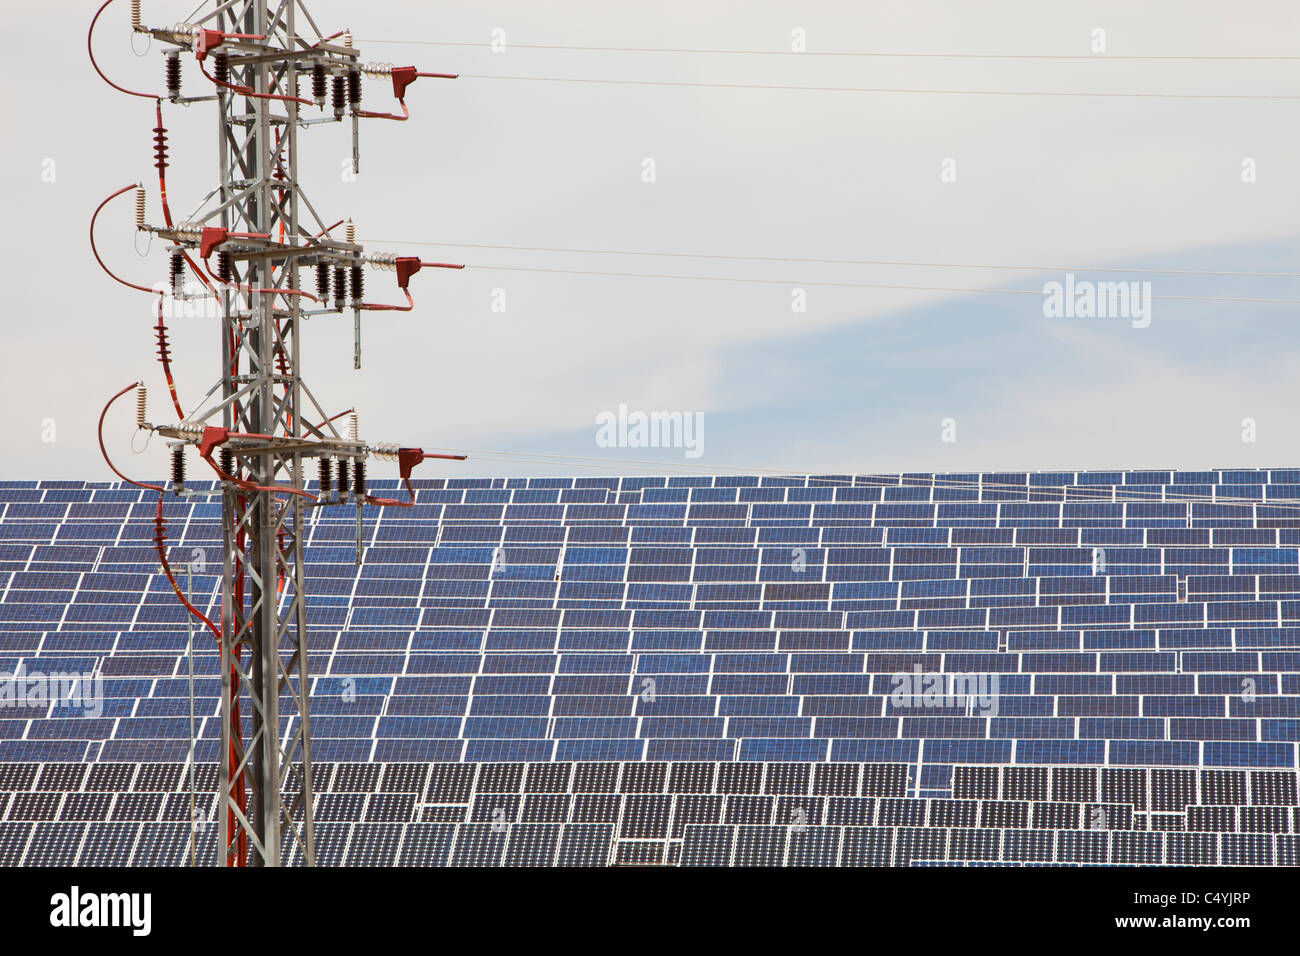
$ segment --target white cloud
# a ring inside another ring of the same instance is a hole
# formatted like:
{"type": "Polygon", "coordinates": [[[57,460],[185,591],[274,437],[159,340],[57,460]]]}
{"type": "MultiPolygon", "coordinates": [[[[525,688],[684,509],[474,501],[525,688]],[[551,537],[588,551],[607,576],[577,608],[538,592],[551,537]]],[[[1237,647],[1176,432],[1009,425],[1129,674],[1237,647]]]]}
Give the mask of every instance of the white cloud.
{"type": "MultiPolygon", "coordinates": [[[[898,95],[560,84],[470,79],[419,82],[410,90],[411,122],[365,127],[360,183],[339,181],[349,138],[333,126],[304,130],[302,177],[321,215],[354,217],[370,249],[397,249],[372,239],[426,239],[563,247],[1068,266],[1143,261],[1294,234],[1300,136],[1285,101],[898,95]],[[1257,160],[1259,182],[1240,182],[1242,158],[1257,160]],[[640,182],[640,161],[655,158],[658,182],[640,182]],[[956,160],[957,182],[940,182],[940,163],[956,160]]],[[[422,273],[412,281],[417,312],[366,318],[364,371],[351,371],[351,317],[313,319],[305,331],[306,380],[330,407],[360,406],[366,433],[378,439],[483,445],[571,431],[616,401],[711,412],[780,401],[779,374],[725,391],[718,383],[731,350],[960,300],[950,295],[809,286],[809,312],[791,314],[789,285],[602,278],[492,271],[492,265],[841,282],[1036,288],[1044,278],[995,271],[777,264],[427,248],[425,254],[478,266],[461,273],[422,273]],[[490,312],[492,289],[507,289],[508,312],[490,312]]],[[[1277,1],[1192,10],[1181,2],[1089,4],[1086,9],[1021,1],[990,8],[935,0],[895,6],[722,1],[639,8],[601,3],[390,3],[362,9],[338,0],[311,2],[317,23],[353,27],[368,58],[464,72],[830,86],[1268,93],[1292,91],[1291,64],[1268,61],[956,60],[607,54],[365,44],[365,38],[484,40],[499,25],[513,42],[779,50],[801,26],[811,49],[1086,53],[1093,28],[1105,27],[1111,53],[1280,53],[1300,22],[1296,5],[1277,1]]],[[[152,353],[148,299],[112,285],[83,251],[86,218],[102,196],[136,178],[150,183],[152,109],[107,90],[87,68],[51,76],[34,99],[26,79],[49,72],[40,44],[14,44],[0,90],[12,145],[0,159],[12,200],[0,247],[10,275],[1,397],[12,414],[5,477],[102,477],[92,426],[104,398],[133,378],[148,376],[160,416],[164,398],[152,353]],[[38,440],[46,409],[62,423],[56,446],[38,440]],[[57,159],[58,182],[40,183],[40,160],[57,159]]],[[[981,466],[1008,467],[1095,456],[1110,465],[1147,462],[1155,451],[1189,461],[1220,447],[1191,425],[1154,433],[1114,395],[1137,401],[1156,386],[1210,416],[1200,376],[1171,367],[1158,380],[1131,367],[1127,379],[1058,396],[1059,382],[1021,374],[1016,397],[983,410],[981,466]],[[1108,427],[1070,411],[1074,406],[1111,409],[1108,427]]],[[[175,206],[189,210],[214,182],[216,167],[210,106],[166,109],[173,144],[169,188],[175,206]]],[[[95,45],[110,75],[129,85],[159,86],[159,58],[128,53],[125,3],[104,18],[95,45]]],[[[173,330],[182,396],[201,395],[217,372],[216,331],[196,324],[173,330]]],[[[152,283],[166,268],[157,246],[147,262],[132,255],[129,199],[101,222],[101,248],[126,277],[152,283]]],[[[938,450],[867,420],[874,456],[915,468],[940,467],[975,450],[938,450]]],[[[10,32],[80,33],[84,8],[5,8],[10,32]]],[[[1250,372],[1225,370],[1266,420],[1279,420],[1288,398],[1250,372]]],[[[824,451],[830,467],[864,454],[853,428],[824,451]]],[[[397,297],[388,275],[370,275],[367,286],[380,301],[397,297]]],[[[1221,447],[1233,462],[1265,450],[1264,427],[1257,448],[1221,447]]],[[[795,432],[772,437],[793,452],[803,438],[795,432]]],[[[1277,287],[1260,280],[1241,294],[1270,295],[1277,287]]],[[[161,474],[166,462],[155,453],[143,470],[161,474]]],[[[187,92],[205,83],[187,63],[187,92]]],[[[383,84],[368,84],[366,98],[382,103],[383,84]]],[[[162,4],[146,4],[146,18],[162,18],[162,4]]],[[[125,448],[129,415],[113,436],[125,448]]]]}

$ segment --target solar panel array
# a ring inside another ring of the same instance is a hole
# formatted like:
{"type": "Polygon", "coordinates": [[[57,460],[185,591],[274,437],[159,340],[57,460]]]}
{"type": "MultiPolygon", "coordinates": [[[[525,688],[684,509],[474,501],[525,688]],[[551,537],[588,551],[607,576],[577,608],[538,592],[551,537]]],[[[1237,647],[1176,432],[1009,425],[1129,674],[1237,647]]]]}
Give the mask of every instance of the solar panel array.
{"type": "MultiPolygon", "coordinates": [[[[1296,796],[1300,701],[1300,470],[1246,470],[854,476],[434,480],[419,482],[412,509],[364,509],[362,564],[354,563],[354,522],[333,508],[310,512],[304,542],[320,863],[348,864],[992,865],[1205,863],[1294,864],[1300,828],[1296,796]]],[[[190,844],[188,625],[151,547],[154,495],[114,483],[3,482],[0,494],[0,864],[185,862],[190,844]],[[15,694],[11,674],[102,677],[93,708],[15,694]]],[[[195,563],[191,600],[212,617],[220,616],[220,501],[200,494],[164,502],[173,564],[195,563]]],[[[195,629],[197,845],[211,861],[220,682],[212,638],[195,629]]]]}

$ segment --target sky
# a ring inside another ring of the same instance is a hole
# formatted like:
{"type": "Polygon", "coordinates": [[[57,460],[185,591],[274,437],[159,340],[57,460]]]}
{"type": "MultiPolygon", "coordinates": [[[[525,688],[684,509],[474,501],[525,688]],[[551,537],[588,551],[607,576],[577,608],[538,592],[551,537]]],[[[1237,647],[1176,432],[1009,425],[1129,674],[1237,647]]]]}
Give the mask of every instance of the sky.
{"type": "MultiPolygon", "coordinates": [[[[1300,280],[1121,270],[1300,273],[1300,88],[1295,69],[1300,52],[1300,8],[1292,2],[847,2],[383,2],[307,4],[323,30],[351,28],[364,59],[463,74],[456,82],[421,79],[408,90],[411,122],[363,125],[360,177],[343,176],[351,139],[328,123],[300,132],[302,187],[328,222],[350,216],[366,249],[467,263],[464,272],[424,271],[411,281],[416,311],[366,316],[362,371],[352,369],[351,316],[313,318],[303,331],[303,378],[328,409],[356,408],[369,441],[474,450],[466,463],[423,465],[419,477],[749,471],[815,472],[1296,466],[1297,305],[1197,299],[1300,299],[1300,280]],[[1045,284],[1074,280],[1150,282],[1147,319],[1044,315],[1045,284]],[[602,447],[597,418],[619,410],[684,412],[704,424],[697,458],[682,448],[602,447]],[[531,46],[788,52],[801,36],[807,52],[785,55],[536,49],[531,46]],[[1220,98],[1061,95],[1083,92],[1213,94],[1220,98]],[[1002,57],[830,56],[826,53],[998,54],[1002,57]],[[1046,96],[861,90],[1026,91],[1046,96]],[[831,264],[815,258],[933,265],[831,264]]],[[[115,93],[92,72],[80,40],[98,3],[3,5],[7,67],[0,75],[6,227],[0,233],[5,299],[0,397],[8,419],[0,480],[112,478],[96,447],[96,420],[107,397],[137,379],[149,383],[151,420],[163,421],[167,401],[153,346],[151,298],[115,285],[96,267],[85,236],[91,211],[116,188],[152,178],[152,104],[115,93]]],[[[214,106],[165,107],[172,145],[168,187],[174,209],[195,209],[218,176],[214,106]]],[[[160,47],[131,46],[127,0],[118,0],[101,19],[94,46],[106,73],[127,87],[161,88],[160,47]]],[[[218,334],[211,318],[172,323],[177,384],[188,411],[218,377],[218,334]]],[[[161,241],[139,256],[128,196],[104,213],[96,235],[107,260],[125,277],[149,286],[166,275],[161,241]]],[[[104,439],[129,475],[156,478],[167,470],[162,442],[143,447],[126,400],[109,416],[104,439]]],[[[190,14],[191,4],[144,0],[146,24],[173,24],[190,14]]],[[[368,273],[369,296],[399,301],[391,274],[368,273]]],[[[366,83],[367,107],[389,106],[385,83],[366,83]]],[[[205,80],[188,60],[184,92],[202,92],[205,80]]]]}

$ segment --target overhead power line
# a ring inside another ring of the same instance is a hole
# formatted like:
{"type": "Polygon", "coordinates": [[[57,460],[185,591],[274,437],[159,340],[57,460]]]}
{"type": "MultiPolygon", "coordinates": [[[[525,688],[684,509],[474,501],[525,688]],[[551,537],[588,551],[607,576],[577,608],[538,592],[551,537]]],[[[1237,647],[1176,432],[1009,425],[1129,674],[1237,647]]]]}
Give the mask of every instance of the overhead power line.
{"type": "MultiPolygon", "coordinates": [[[[1045,293],[1039,289],[1007,289],[993,288],[815,281],[807,281],[796,279],[772,279],[660,273],[618,272],[532,267],[470,264],[467,268],[485,271],[505,271],[583,276],[591,277],[658,279],[764,284],[798,287],[830,287],[971,294],[996,294],[1041,296],[1045,293]]],[[[1292,298],[1225,297],[1171,295],[1153,295],[1147,297],[1153,300],[1248,304],[1277,304],[1300,305],[1300,299],[1292,298]]]]}
{"type": "Polygon", "coordinates": [[[884,266],[897,267],[950,268],[1031,272],[1109,272],[1113,273],[1245,278],[1300,278],[1300,272],[1265,272],[1138,268],[1111,266],[1065,266],[1019,265],[812,257],[733,255],[635,250],[618,250],[564,247],[547,247],[460,242],[440,242],[392,239],[371,240],[383,244],[570,254],[676,258],[746,262],[884,266]]]}
{"type": "MultiPolygon", "coordinates": [[[[798,57],[887,58],[1006,60],[1126,61],[1223,61],[1227,62],[1300,60],[1300,54],[1093,54],[930,52],[908,51],[804,51],[782,50],[607,46],[523,43],[507,42],[504,48],[575,52],[654,54],[726,55],[798,57]]],[[[364,38],[361,42],[381,44],[433,46],[493,49],[493,43],[480,41],[448,41],[364,38]]]]}
{"type": "Polygon", "coordinates": [[[1105,91],[1069,91],[871,87],[809,86],[772,84],[564,77],[460,73],[460,77],[466,79],[657,87],[730,89],[760,89],[778,91],[884,94],[1097,98],[1149,98],[1153,99],[1299,101],[1300,94],[1188,93],[1105,91]]]}

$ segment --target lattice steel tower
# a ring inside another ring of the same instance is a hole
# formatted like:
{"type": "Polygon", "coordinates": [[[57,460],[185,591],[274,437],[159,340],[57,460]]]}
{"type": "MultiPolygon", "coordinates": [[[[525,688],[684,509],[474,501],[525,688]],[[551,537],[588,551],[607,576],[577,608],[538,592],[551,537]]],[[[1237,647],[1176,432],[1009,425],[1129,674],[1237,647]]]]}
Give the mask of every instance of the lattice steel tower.
{"type": "MultiPolygon", "coordinates": [[[[408,492],[410,470],[426,456],[420,449],[366,443],[359,437],[355,412],[344,435],[337,423],[351,412],[327,414],[300,375],[300,330],[307,316],[352,312],[356,339],[354,365],[360,365],[360,316],[367,309],[410,311],[409,277],[423,266],[457,267],[383,254],[366,256],[348,221],[343,239],[317,214],[298,179],[298,131],[318,123],[350,122],[355,169],[360,118],[406,119],[405,88],[419,76],[443,76],[385,64],[361,64],[347,32],[324,36],[299,0],[214,0],[188,21],[161,28],[143,26],[138,2],[132,4],[133,29],[162,43],[166,94],[127,93],[156,99],[155,155],[164,225],[147,224],[145,190],[137,186],[137,227],[169,242],[170,280],[158,293],[158,345],[178,421],[164,426],[146,423],[144,387],[140,386],[137,424],[171,440],[173,493],[184,494],[185,454],[194,450],[220,479],[222,508],[222,605],[219,625],[190,607],[220,637],[222,738],[217,829],[217,865],[279,865],[296,847],[307,865],[315,862],[303,536],[307,508],[355,505],[360,562],[362,505],[405,506],[415,500],[378,499],[367,493],[365,462],[370,455],[397,461],[408,492]],[[162,104],[216,103],[220,183],[187,220],[173,221],[166,191],[167,133],[162,122],[162,104]],[[211,303],[220,316],[220,377],[197,408],[184,413],[171,378],[164,304],[187,299],[211,303]],[[408,302],[401,307],[363,302],[364,264],[394,272],[408,302]],[[361,76],[390,78],[402,115],[361,110],[361,76]],[[181,63],[196,61],[206,88],[200,96],[181,96],[181,63]],[[314,493],[305,488],[304,461],[316,457],[320,485],[314,493]],[[304,272],[314,272],[314,293],[300,287],[304,272]]],[[[156,545],[170,581],[160,504],[156,545]]]]}

